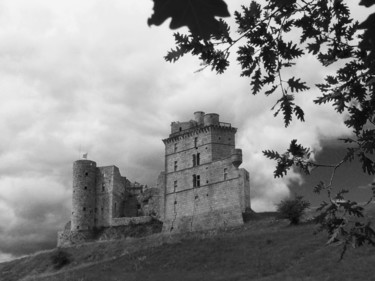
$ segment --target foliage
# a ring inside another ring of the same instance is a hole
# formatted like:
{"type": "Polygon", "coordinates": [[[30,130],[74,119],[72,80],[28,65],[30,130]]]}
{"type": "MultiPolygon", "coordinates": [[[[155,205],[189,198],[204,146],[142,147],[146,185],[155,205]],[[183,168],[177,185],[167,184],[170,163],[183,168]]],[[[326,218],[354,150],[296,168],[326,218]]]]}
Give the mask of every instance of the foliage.
{"type": "Polygon", "coordinates": [[[296,225],[300,223],[300,219],[304,214],[305,210],[310,206],[309,202],[303,199],[303,196],[297,196],[293,199],[289,199],[283,200],[279,203],[276,206],[280,217],[283,218],[288,219],[292,225],[296,225]]]}
{"type": "Polygon", "coordinates": [[[222,27],[221,23],[215,19],[215,16],[226,17],[230,15],[227,9],[227,6],[225,2],[221,0],[207,0],[203,1],[199,0],[154,0],[154,13],[148,20],[148,25],[161,25],[167,18],[171,17],[172,19],[170,26],[171,29],[175,29],[186,26],[194,33],[205,39],[209,39],[211,34],[219,34],[222,27]]]}
{"type": "Polygon", "coordinates": [[[65,251],[60,248],[59,248],[52,254],[51,259],[51,261],[55,269],[60,269],[65,266],[69,264],[71,262],[71,258],[69,254],[65,251]]]}
{"type": "MultiPolygon", "coordinates": [[[[284,153],[267,150],[263,151],[265,156],[276,161],[275,177],[285,176],[290,169],[296,167],[306,174],[317,168],[327,168],[333,171],[329,182],[321,182],[313,189],[318,193],[325,190],[330,200],[322,205],[321,225],[330,235],[329,243],[339,240],[345,244],[355,238],[354,246],[361,246],[364,242],[374,244],[373,228],[367,223],[352,224],[345,217],[351,214],[359,218],[363,211],[355,202],[337,203],[337,198],[342,197],[344,193],[333,194],[333,179],[336,171],[343,163],[352,161],[356,158],[361,162],[363,172],[371,175],[375,174],[375,162],[374,158],[375,140],[375,12],[360,24],[352,19],[348,7],[343,0],[268,0],[263,7],[254,0],[234,13],[238,35],[233,35],[227,23],[220,19],[221,29],[212,30],[209,37],[204,36],[192,28],[187,36],[178,32],[174,34],[176,47],[168,52],[164,59],[169,62],[175,62],[183,56],[189,53],[200,58],[203,62],[204,68],[208,67],[220,74],[226,70],[230,62],[229,55],[236,44],[236,58],[242,69],[241,77],[248,77],[253,94],[263,93],[267,96],[277,96],[277,101],[272,108],[275,116],[282,114],[285,126],[289,126],[294,117],[301,121],[305,120],[304,111],[295,101],[295,95],[309,91],[310,87],[301,77],[289,75],[287,70],[291,68],[304,56],[314,56],[324,68],[333,64],[337,69],[336,74],[327,76],[323,82],[316,85],[322,94],[313,102],[318,105],[330,103],[335,111],[345,117],[345,125],[352,130],[352,136],[341,140],[346,144],[346,155],[340,162],[328,165],[317,163],[310,157],[310,150],[298,144],[297,140],[292,140],[289,149],[284,153]],[[340,222],[331,218],[341,217],[340,222]]],[[[369,7],[375,4],[375,0],[362,0],[359,4],[369,7]]],[[[169,3],[165,2],[164,9],[169,9],[169,3]]]]}

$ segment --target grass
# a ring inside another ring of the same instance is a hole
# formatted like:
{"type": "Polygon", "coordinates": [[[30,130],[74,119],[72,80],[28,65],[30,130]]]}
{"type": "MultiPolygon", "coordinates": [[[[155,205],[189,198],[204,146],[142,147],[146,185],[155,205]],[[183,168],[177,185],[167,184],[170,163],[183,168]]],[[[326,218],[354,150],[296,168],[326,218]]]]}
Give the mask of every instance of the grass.
{"type": "Polygon", "coordinates": [[[64,249],[72,258],[72,262],[59,270],[54,269],[49,258],[52,252],[21,261],[0,264],[0,280],[41,280],[45,281],[76,280],[80,281],[103,280],[114,281],[151,280],[155,281],[176,280],[186,281],[191,280],[205,280],[230,281],[259,280],[263,281],[282,280],[373,280],[375,273],[373,266],[375,259],[375,247],[366,247],[348,251],[343,260],[339,263],[340,249],[333,246],[325,246],[326,238],[324,234],[313,235],[315,225],[308,224],[290,227],[286,221],[277,221],[264,215],[257,217],[240,228],[204,233],[196,233],[169,236],[155,235],[149,238],[131,239],[101,243],[95,243],[64,249]]]}

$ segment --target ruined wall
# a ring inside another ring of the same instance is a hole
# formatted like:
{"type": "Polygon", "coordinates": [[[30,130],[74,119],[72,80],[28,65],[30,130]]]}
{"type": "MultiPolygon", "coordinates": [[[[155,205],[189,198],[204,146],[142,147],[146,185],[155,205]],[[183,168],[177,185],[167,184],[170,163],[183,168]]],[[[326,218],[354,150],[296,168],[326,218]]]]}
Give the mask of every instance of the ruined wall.
{"type": "Polygon", "coordinates": [[[137,199],[141,206],[142,214],[145,216],[152,216],[158,218],[160,217],[160,207],[162,194],[161,196],[161,190],[158,188],[149,188],[144,190],[143,194],[138,195],[137,199]]]}
{"type": "Polygon", "coordinates": [[[125,178],[121,176],[120,172],[118,168],[119,167],[114,166],[113,169],[112,182],[113,180],[112,189],[112,218],[116,218],[119,217],[124,216],[124,212],[125,196],[125,178]]]}
{"type": "Polygon", "coordinates": [[[88,230],[92,229],[95,225],[95,218],[94,211],[95,213],[96,193],[96,178],[97,170],[95,161],[85,160],[78,160],[73,163],[73,190],[72,203],[71,226],[71,230],[88,230]]]}
{"type": "Polygon", "coordinates": [[[114,218],[112,219],[111,226],[120,226],[134,224],[142,224],[150,222],[152,219],[152,217],[148,216],[143,216],[139,217],[130,217],[114,218]]]}
{"type": "Polygon", "coordinates": [[[94,237],[93,232],[90,230],[82,230],[78,231],[72,231],[68,232],[60,231],[58,233],[57,246],[60,247],[65,247],[73,245],[81,244],[92,240],[94,237]]]}
{"type": "Polygon", "coordinates": [[[104,227],[109,226],[111,221],[112,215],[112,195],[111,195],[113,187],[112,188],[113,182],[113,166],[107,166],[105,167],[99,167],[98,170],[96,183],[96,190],[97,190],[96,194],[97,198],[96,203],[96,227],[104,227]]]}

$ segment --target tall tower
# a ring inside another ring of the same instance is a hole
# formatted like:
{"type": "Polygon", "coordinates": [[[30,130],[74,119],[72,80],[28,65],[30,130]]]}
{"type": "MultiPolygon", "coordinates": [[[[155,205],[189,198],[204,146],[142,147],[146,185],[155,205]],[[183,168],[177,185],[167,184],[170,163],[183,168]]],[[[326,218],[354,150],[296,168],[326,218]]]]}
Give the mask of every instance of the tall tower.
{"type": "Polygon", "coordinates": [[[239,169],[242,159],[242,151],[235,148],[235,135],[237,130],[228,123],[220,122],[219,115],[215,113],[206,114],[200,111],[194,113],[194,120],[183,122],[172,122],[171,127],[171,133],[168,138],[163,140],[165,147],[164,203],[164,225],[171,231],[186,231],[237,225],[243,223],[241,212],[250,207],[250,198],[249,173],[244,169],[239,169]]]}
{"type": "Polygon", "coordinates": [[[97,173],[96,162],[85,159],[81,159],[83,160],[78,160],[73,163],[73,189],[72,204],[71,227],[71,231],[78,231],[89,230],[93,229],[95,225],[96,189],[96,175],[97,173]]]}

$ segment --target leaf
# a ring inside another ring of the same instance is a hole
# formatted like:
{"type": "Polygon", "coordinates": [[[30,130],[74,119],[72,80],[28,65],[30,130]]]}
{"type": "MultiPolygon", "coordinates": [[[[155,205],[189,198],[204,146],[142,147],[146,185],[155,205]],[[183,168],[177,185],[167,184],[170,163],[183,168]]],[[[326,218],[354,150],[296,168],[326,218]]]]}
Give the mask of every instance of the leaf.
{"type": "Polygon", "coordinates": [[[370,7],[371,5],[375,5],[375,0],[360,0],[362,1],[358,4],[361,5],[362,5],[366,7],[370,7]]]}
{"type": "Polygon", "coordinates": [[[292,92],[297,91],[295,92],[306,90],[310,89],[308,88],[310,87],[305,86],[306,83],[304,82],[300,82],[300,78],[299,77],[296,81],[294,76],[287,81],[287,82],[289,86],[290,87],[292,92]]]}
{"type": "Polygon", "coordinates": [[[363,152],[358,154],[359,157],[361,162],[362,162],[362,168],[364,172],[370,175],[371,175],[375,174],[375,163],[370,159],[369,159],[363,152]]]}
{"type": "Polygon", "coordinates": [[[253,94],[255,95],[259,92],[262,87],[262,83],[260,79],[261,77],[261,72],[259,67],[255,72],[254,77],[253,75],[252,80],[250,84],[253,86],[253,94]]]}
{"type": "Polygon", "coordinates": [[[283,113],[284,117],[284,121],[285,127],[289,126],[290,123],[292,119],[292,106],[295,104],[293,103],[294,97],[291,95],[284,95],[281,99],[280,107],[283,113]]]}
{"type": "Polygon", "coordinates": [[[304,122],[305,121],[304,118],[304,112],[299,106],[295,106],[295,108],[293,110],[298,119],[299,119],[304,122]]]}
{"type": "Polygon", "coordinates": [[[297,139],[293,139],[290,144],[290,146],[288,150],[293,156],[298,157],[304,157],[309,151],[309,149],[302,146],[303,145],[297,144],[297,139]]]}
{"type": "Polygon", "coordinates": [[[264,150],[263,153],[266,157],[270,159],[277,160],[281,158],[280,154],[278,152],[271,150],[264,150]]]}
{"type": "Polygon", "coordinates": [[[193,35],[197,35],[205,39],[209,39],[211,35],[218,36],[222,33],[222,27],[217,19],[215,19],[215,16],[222,17],[226,17],[230,16],[226,3],[222,0],[154,0],[154,13],[148,20],[148,25],[160,25],[171,16],[170,29],[176,29],[186,25],[193,35]]]}
{"type": "Polygon", "coordinates": [[[325,190],[325,185],[323,181],[320,181],[317,186],[315,186],[313,190],[314,192],[315,193],[320,194],[320,193],[324,188],[325,190]]]}
{"type": "Polygon", "coordinates": [[[274,85],[271,89],[266,91],[265,94],[266,95],[268,96],[269,95],[273,93],[278,87],[278,85],[274,85]]]}

